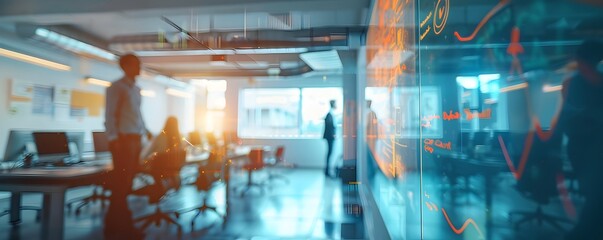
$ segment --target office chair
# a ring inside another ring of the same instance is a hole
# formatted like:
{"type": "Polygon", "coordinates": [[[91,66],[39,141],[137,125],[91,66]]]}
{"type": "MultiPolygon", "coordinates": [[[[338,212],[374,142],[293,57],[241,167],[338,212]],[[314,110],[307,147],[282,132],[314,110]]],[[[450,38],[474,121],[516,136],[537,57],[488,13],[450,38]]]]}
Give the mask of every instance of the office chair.
{"type": "Polygon", "coordinates": [[[67,204],[68,212],[71,212],[73,208],[73,205],[77,204],[77,207],[75,207],[75,214],[77,217],[81,213],[81,209],[84,207],[96,202],[100,201],[101,208],[104,208],[107,203],[108,203],[110,198],[107,194],[108,190],[104,186],[106,181],[102,181],[102,183],[98,183],[94,187],[91,195],[86,197],[82,197],[70,200],[67,204]]]}
{"type": "Polygon", "coordinates": [[[200,213],[206,213],[207,211],[211,211],[223,218],[225,217],[218,212],[216,207],[208,205],[207,201],[211,194],[212,189],[219,185],[218,183],[221,178],[222,168],[222,163],[218,159],[216,155],[212,153],[209,157],[205,164],[199,165],[198,172],[198,176],[194,184],[199,192],[205,192],[202,205],[185,211],[184,212],[196,211],[197,212],[191,220],[191,228],[194,228],[196,219],[202,214],[200,213]]]}
{"type": "Polygon", "coordinates": [[[150,175],[153,179],[153,184],[134,191],[133,194],[140,195],[145,195],[149,196],[149,202],[157,204],[155,212],[149,215],[141,217],[134,221],[138,223],[142,223],[141,229],[146,229],[152,222],[158,227],[162,221],[176,225],[178,229],[178,234],[181,235],[182,229],[181,225],[170,215],[174,214],[177,219],[180,215],[178,211],[162,211],[160,205],[170,190],[178,191],[181,185],[180,178],[180,169],[184,166],[186,158],[186,150],[172,150],[157,154],[152,160],[148,162],[148,168],[141,173],[150,175]]]}
{"type": "Polygon", "coordinates": [[[265,165],[264,164],[264,149],[253,149],[248,153],[249,162],[241,167],[248,172],[248,180],[244,190],[241,192],[241,196],[244,196],[248,191],[254,187],[256,187],[260,189],[263,194],[264,191],[263,184],[259,183],[254,183],[252,179],[253,179],[252,173],[263,169],[265,165]]]}
{"type": "Polygon", "coordinates": [[[285,161],[284,154],[285,147],[283,146],[278,146],[276,152],[275,152],[273,161],[265,166],[270,168],[270,169],[268,177],[266,181],[269,182],[273,180],[280,179],[287,183],[289,183],[289,179],[284,176],[285,175],[275,173],[273,168],[282,167],[293,167],[295,166],[291,163],[285,161]]]}
{"type": "Polygon", "coordinates": [[[535,220],[540,225],[545,222],[559,230],[564,231],[564,229],[561,225],[562,223],[571,224],[574,222],[566,218],[548,214],[543,211],[543,207],[549,203],[551,198],[558,197],[557,183],[556,178],[558,174],[562,172],[562,158],[554,150],[556,145],[552,139],[550,143],[541,142],[535,138],[533,143],[531,152],[527,161],[525,171],[521,179],[517,183],[516,188],[523,196],[536,203],[538,207],[533,211],[513,211],[509,213],[509,219],[511,222],[514,216],[521,216],[515,223],[515,229],[524,223],[535,220]]]}
{"type": "MultiPolygon", "coordinates": [[[[68,213],[72,211],[73,205],[77,204],[75,215],[78,216],[81,212],[82,208],[96,202],[100,201],[102,209],[109,201],[109,196],[107,195],[108,191],[105,187],[107,180],[104,176],[103,179],[101,179],[94,184],[94,187],[91,195],[86,197],[82,197],[70,200],[67,204],[68,213]]],[[[105,132],[96,132],[92,132],[94,149],[95,154],[109,153],[109,141],[105,132]]]]}

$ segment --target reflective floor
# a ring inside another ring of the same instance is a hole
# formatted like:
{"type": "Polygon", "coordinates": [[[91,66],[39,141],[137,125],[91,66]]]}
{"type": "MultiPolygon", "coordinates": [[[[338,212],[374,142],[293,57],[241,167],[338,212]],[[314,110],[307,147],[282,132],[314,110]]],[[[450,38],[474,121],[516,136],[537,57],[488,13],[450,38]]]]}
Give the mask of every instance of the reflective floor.
{"type": "MultiPolygon", "coordinates": [[[[458,178],[456,182],[451,183],[451,177],[444,177],[431,171],[425,171],[422,177],[423,183],[423,201],[422,205],[417,194],[407,194],[400,202],[385,198],[397,189],[404,189],[407,193],[416,192],[412,187],[402,182],[397,182],[378,175],[375,179],[373,188],[379,189],[379,205],[396,206],[387,208],[388,212],[380,211],[389,224],[403,226],[392,233],[396,239],[421,239],[420,225],[416,222],[421,221],[424,227],[422,234],[423,239],[433,240],[448,239],[485,239],[508,240],[523,239],[527,240],[536,239],[567,239],[568,232],[577,224],[575,218],[570,215],[582,212],[585,199],[570,188],[567,199],[557,196],[546,197],[546,202],[536,202],[534,197],[523,193],[511,174],[505,173],[490,176],[490,182],[484,176],[474,175],[458,178]],[[423,218],[420,218],[421,207],[423,212],[423,218]]],[[[407,181],[420,178],[418,174],[406,174],[407,181]]],[[[601,237],[595,237],[589,239],[601,239],[601,237]]],[[[569,182],[564,183],[570,187],[569,182]]]]}
{"type": "MultiPolygon", "coordinates": [[[[229,214],[224,221],[218,214],[209,211],[196,219],[194,228],[190,225],[195,212],[182,213],[177,221],[183,226],[182,239],[362,239],[364,235],[361,212],[357,207],[360,203],[355,189],[342,186],[339,180],[325,178],[321,170],[295,169],[287,169],[282,172],[287,180],[276,179],[266,185],[263,192],[257,189],[253,189],[243,196],[234,191],[240,185],[244,185],[247,177],[245,172],[234,171],[230,189],[229,214]]],[[[65,239],[102,239],[104,209],[98,203],[83,208],[79,216],[66,208],[65,227],[65,239]]],[[[36,221],[34,211],[22,211],[22,223],[13,228],[8,222],[8,216],[0,217],[0,239],[40,239],[40,224],[36,221]]],[[[161,206],[163,210],[193,208],[200,205],[205,193],[198,192],[195,186],[185,186],[178,192],[166,198],[161,206]]],[[[163,223],[159,226],[151,225],[146,232],[146,239],[178,239],[177,227],[163,223]]],[[[129,202],[135,218],[155,211],[155,205],[149,205],[147,197],[130,196],[129,202]]],[[[217,206],[219,214],[224,214],[226,210],[225,191],[224,185],[217,185],[212,191],[207,205],[217,206]]],[[[41,206],[41,194],[24,194],[23,205],[41,206]]],[[[70,190],[67,194],[67,200],[90,194],[91,187],[70,190]]],[[[8,194],[0,195],[0,209],[7,209],[9,204],[8,194]]],[[[266,175],[258,173],[256,180],[260,181],[266,175]]]]}

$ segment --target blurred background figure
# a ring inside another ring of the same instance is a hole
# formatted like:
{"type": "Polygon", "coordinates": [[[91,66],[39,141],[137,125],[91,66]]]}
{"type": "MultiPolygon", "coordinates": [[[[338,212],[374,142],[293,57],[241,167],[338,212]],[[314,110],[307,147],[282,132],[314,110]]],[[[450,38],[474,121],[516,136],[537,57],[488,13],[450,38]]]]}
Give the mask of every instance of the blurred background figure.
{"type": "Polygon", "coordinates": [[[376,144],[378,137],[378,121],[376,113],[371,109],[372,100],[366,100],[366,107],[368,112],[366,120],[366,134],[367,150],[368,168],[367,170],[370,178],[375,173],[378,168],[373,155],[376,150],[376,144]]]}
{"type": "Polygon", "coordinates": [[[576,56],[578,70],[575,76],[564,82],[563,87],[564,104],[560,119],[560,124],[568,139],[567,152],[579,184],[580,192],[585,198],[585,203],[576,226],[566,239],[591,239],[597,236],[603,236],[603,230],[599,225],[599,219],[603,212],[600,202],[603,198],[603,191],[599,188],[603,182],[603,175],[601,171],[603,167],[603,152],[601,148],[603,140],[598,134],[603,133],[603,74],[596,67],[603,58],[603,44],[598,41],[586,41],[577,49],[576,56]]]}
{"type": "Polygon", "coordinates": [[[330,100],[329,105],[330,103],[330,109],[324,120],[324,126],[325,124],[323,137],[327,142],[327,154],[326,159],[325,176],[329,177],[333,177],[330,172],[330,158],[332,154],[333,150],[333,145],[335,138],[335,127],[333,115],[333,111],[334,111],[336,107],[336,103],[335,100],[330,100]]]}

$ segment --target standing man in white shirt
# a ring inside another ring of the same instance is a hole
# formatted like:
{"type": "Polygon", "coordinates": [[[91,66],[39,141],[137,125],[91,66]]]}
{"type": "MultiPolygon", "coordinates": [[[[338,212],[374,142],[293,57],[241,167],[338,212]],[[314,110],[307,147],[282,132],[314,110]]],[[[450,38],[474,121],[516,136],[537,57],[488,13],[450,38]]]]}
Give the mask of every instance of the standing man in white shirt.
{"type": "Polygon", "coordinates": [[[141,64],[139,58],[131,53],[120,57],[119,63],[124,73],[123,77],[112,84],[106,91],[106,102],[105,125],[113,160],[114,169],[110,177],[110,187],[111,191],[110,206],[105,219],[105,239],[136,239],[144,237],[134,228],[131,211],[128,206],[127,197],[131,191],[133,178],[139,163],[139,156],[142,148],[141,144],[142,136],[153,137],[146,129],[140,109],[141,103],[140,89],[136,84],[136,77],[140,74],[141,64]]]}

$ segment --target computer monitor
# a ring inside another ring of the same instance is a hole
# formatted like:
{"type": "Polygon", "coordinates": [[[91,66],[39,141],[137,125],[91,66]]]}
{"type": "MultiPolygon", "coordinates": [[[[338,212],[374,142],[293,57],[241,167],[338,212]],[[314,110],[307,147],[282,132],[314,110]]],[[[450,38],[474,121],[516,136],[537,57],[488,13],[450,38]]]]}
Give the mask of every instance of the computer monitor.
{"type": "Polygon", "coordinates": [[[94,152],[97,153],[106,153],[110,151],[109,149],[108,138],[105,132],[92,132],[93,141],[94,147],[94,152]]]}
{"type": "Polygon", "coordinates": [[[22,130],[11,130],[8,139],[5,151],[3,161],[14,161],[19,160],[20,155],[26,152],[34,151],[32,150],[28,150],[27,147],[28,144],[33,146],[34,140],[32,135],[32,131],[22,130]]]}
{"type": "Polygon", "coordinates": [[[56,161],[60,159],[62,160],[61,157],[66,157],[70,155],[68,140],[66,132],[34,132],[33,137],[36,145],[39,161],[56,161]]]}
{"type": "Polygon", "coordinates": [[[66,132],[67,139],[70,144],[73,143],[77,149],[77,152],[73,151],[70,151],[72,155],[76,157],[81,158],[84,151],[84,141],[85,133],[83,132],[74,131],[72,132],[66,132]]]}

